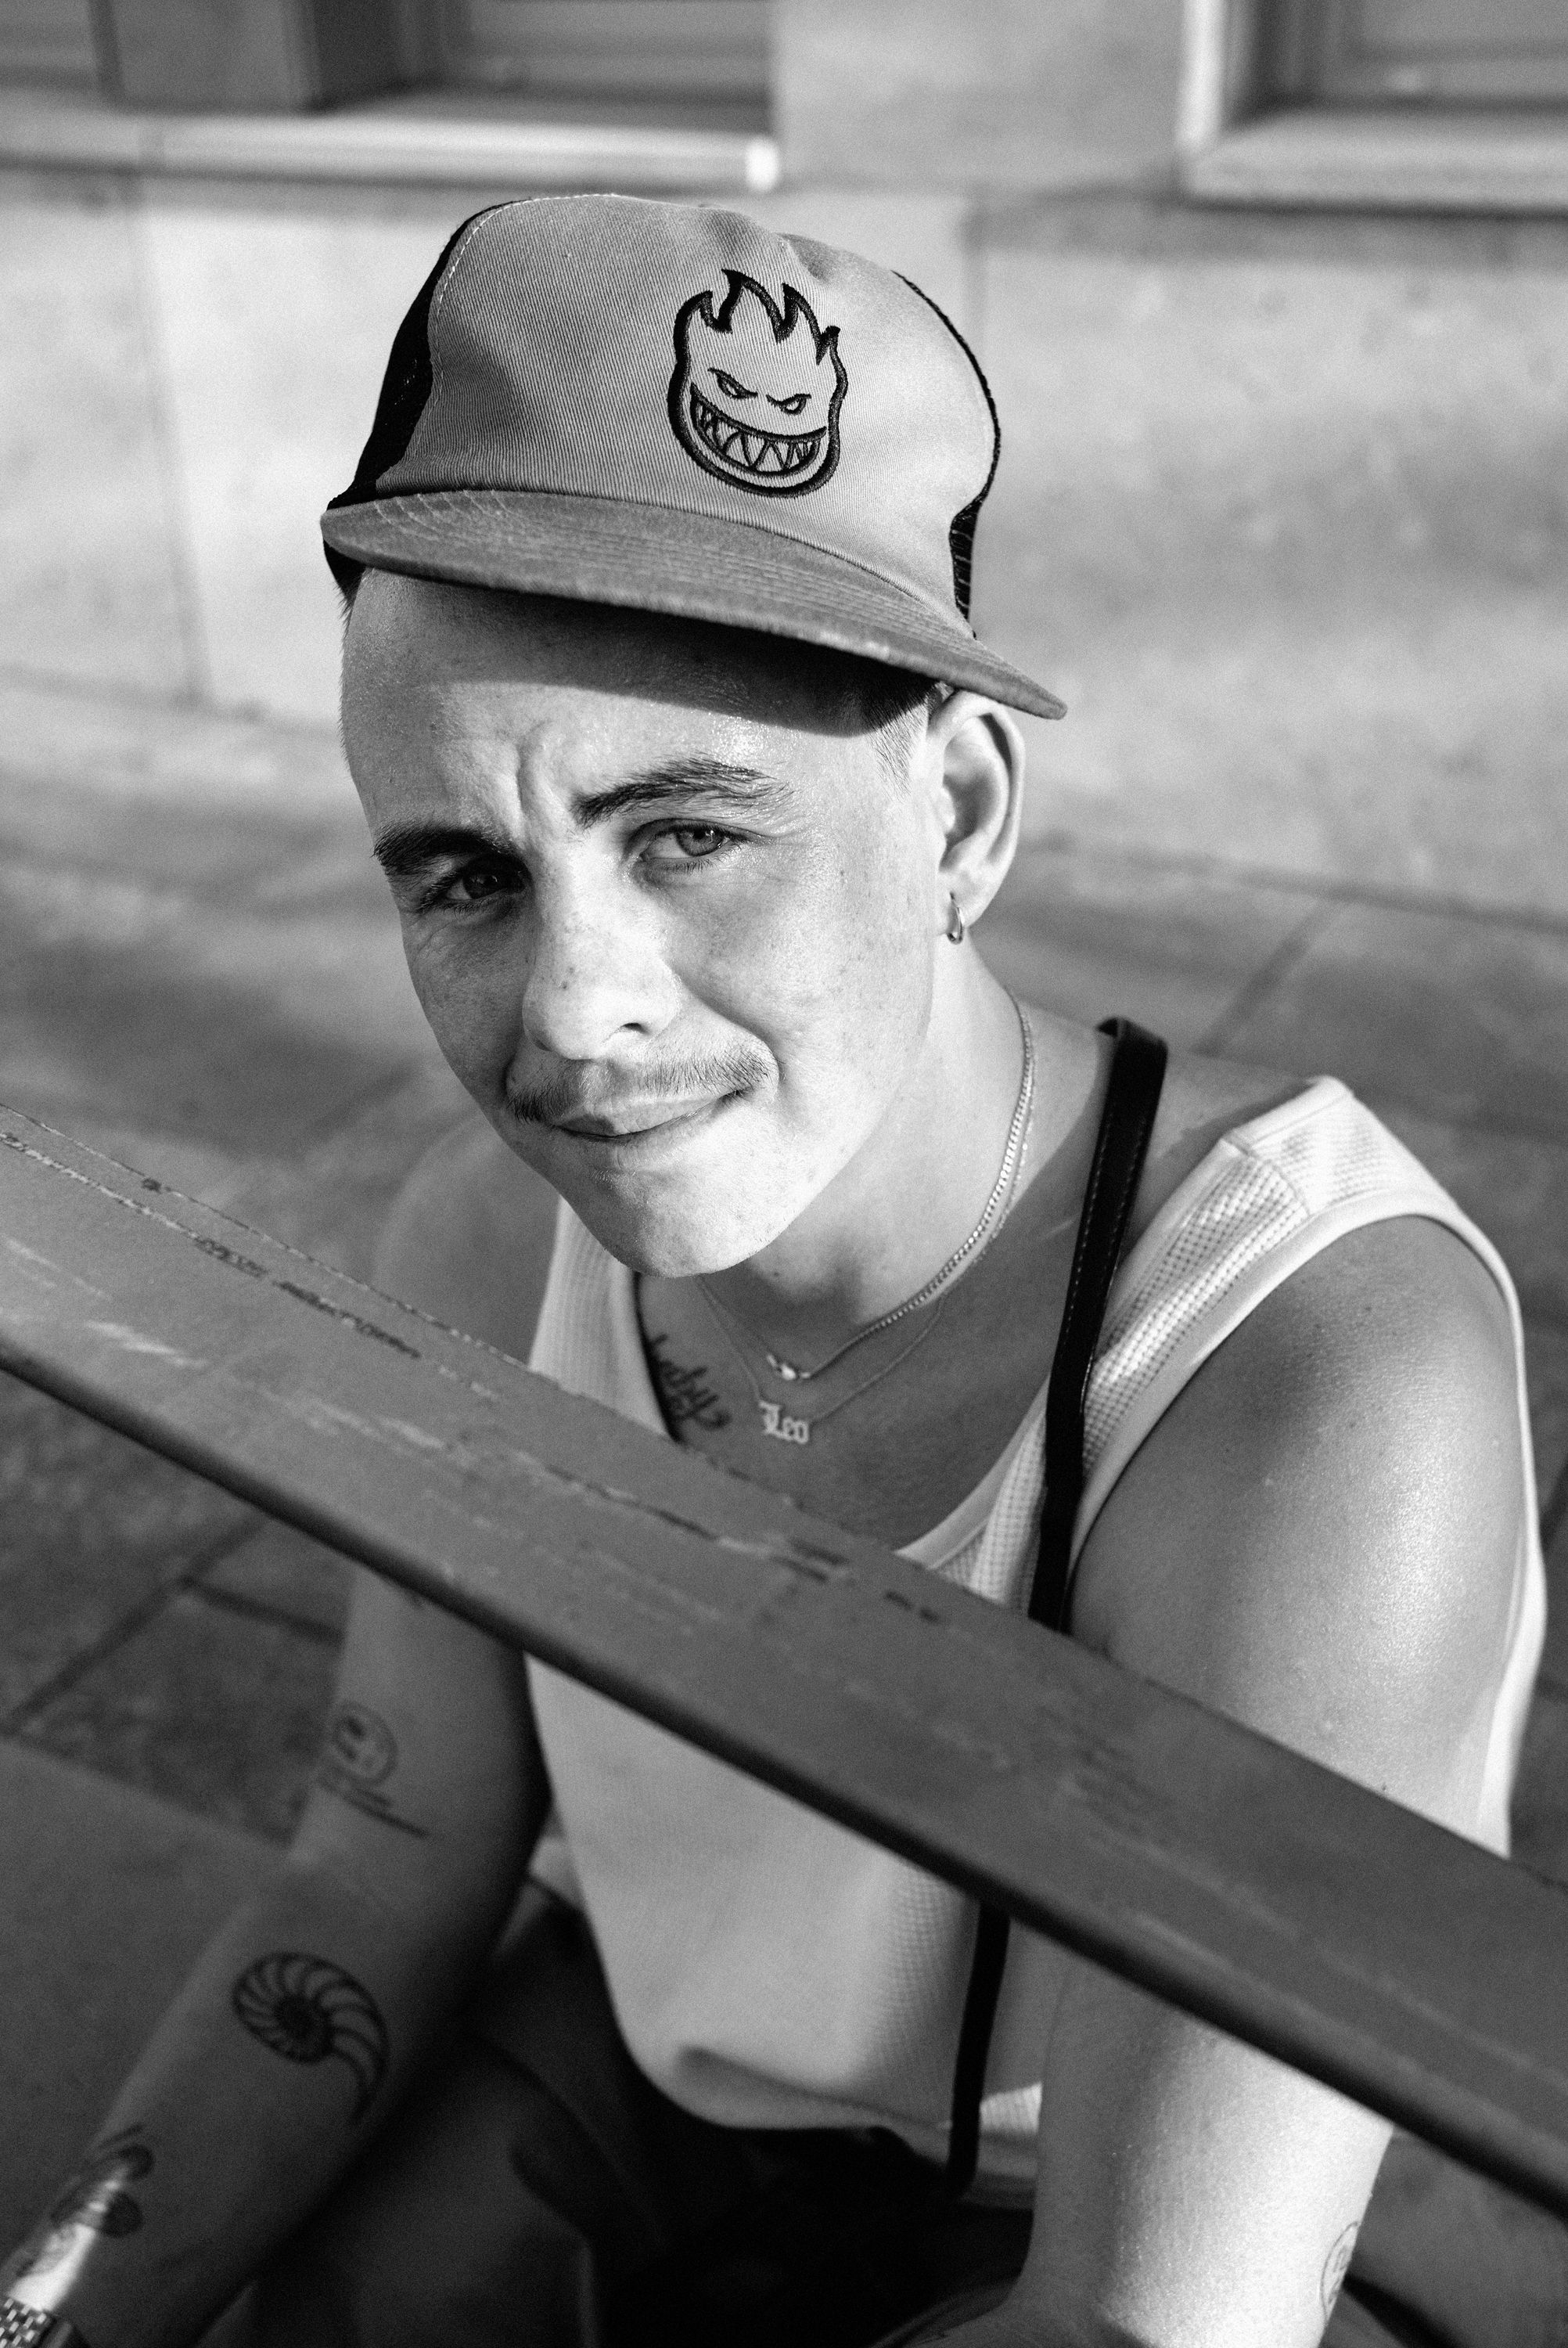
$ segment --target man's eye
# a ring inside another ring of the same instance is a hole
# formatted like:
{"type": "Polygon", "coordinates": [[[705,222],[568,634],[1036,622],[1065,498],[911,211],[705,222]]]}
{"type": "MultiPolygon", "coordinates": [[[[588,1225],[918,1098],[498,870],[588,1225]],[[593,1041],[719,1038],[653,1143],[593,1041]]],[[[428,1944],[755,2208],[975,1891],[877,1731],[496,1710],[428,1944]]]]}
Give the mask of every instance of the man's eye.
{"type": "Polygon", "coordinates": [[[712,857],[730,843],[731,835],[717,827],[698,825],[670,826],[653,843],[655,850],[670,845],[677,851],[675,856],[664,858],[667,862],[695,862],[712,857]]]}
{"type": "Polygon", "coordinates": [[[725,396],[735,401],[749,401],[756,396],[755,391],[744,386],[724,371],[716,368],[712,370],[715,382],[725,396]]]}
{"type": "Polygon", "coordinates": [[[780,411],[791,417],[799,415],[808,403],[810,394],[805,391],[800,391],[786,397],[777,399],[769,395],[769,404],[780,411]]]}
{"type": "Polygon", "coordinates": [[[513,876],[497,866],[476,865],[465,869],[451,879],[439,892],[442,901],[458,906],[477,904],[505,893],[514,885],[513,876]]]}

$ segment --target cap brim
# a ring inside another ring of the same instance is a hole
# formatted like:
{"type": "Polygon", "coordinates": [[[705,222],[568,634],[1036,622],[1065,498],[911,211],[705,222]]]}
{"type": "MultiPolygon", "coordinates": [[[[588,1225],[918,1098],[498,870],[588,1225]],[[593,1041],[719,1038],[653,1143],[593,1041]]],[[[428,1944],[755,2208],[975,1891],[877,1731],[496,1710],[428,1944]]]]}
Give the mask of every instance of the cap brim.
{"type": "Polygon", "coordinates": [[[321,521],[324,539],[338,554],[366,567],[472,585],[656,611],[825,645],[990,696],[1004,704],[1050,719],[1065,714],[1062,701],[979,644],[954,612],[950,619],[899,586],[843,558],[774,531],[679,510],[578,495],[475,489],[421,493],[330,508],[321,521]]]}

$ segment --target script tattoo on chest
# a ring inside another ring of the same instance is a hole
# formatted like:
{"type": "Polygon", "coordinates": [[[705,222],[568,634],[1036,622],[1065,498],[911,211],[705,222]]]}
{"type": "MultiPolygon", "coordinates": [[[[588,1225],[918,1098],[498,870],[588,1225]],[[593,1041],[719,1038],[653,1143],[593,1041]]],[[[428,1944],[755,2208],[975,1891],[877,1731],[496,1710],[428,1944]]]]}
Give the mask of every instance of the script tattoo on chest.
{"type": "Polygon", "coordinates": [[[647,1353],[671,1430],[689,1423],[713,1432],[731,1425],[731,1414],[724,1408],[716,1392],[703,1382],[708,1375],[705,1364],[687,1368],[668,1357],[669,1337],[661,1334],[647,1339],[647,1353]]]}
{"type": "Polygon", "coordinates": [[[63,2260],[80,2231],[117,2239],[139,2230],[144,2219],[140,2203],[128,2188],[153,2169],[154,2157],[139,2123],[104,2140],[87,2153],[35,2233],[0,2272],[0,2285],[49,2271],[63,2260]]]}

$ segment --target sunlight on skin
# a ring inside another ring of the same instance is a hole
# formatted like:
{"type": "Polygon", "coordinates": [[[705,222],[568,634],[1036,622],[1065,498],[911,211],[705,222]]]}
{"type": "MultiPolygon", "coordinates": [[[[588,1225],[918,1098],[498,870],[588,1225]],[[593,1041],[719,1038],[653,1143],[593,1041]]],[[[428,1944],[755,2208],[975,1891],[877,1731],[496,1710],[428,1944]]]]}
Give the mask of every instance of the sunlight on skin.
{"type": "MultiPolygon", "coordinates": [[[[1000,885],[1017,838],[1020,757],[1010,720],[967,695],[913,722],[901,778],[798,646],[726,659],[723,631],[382,578],[367,581],[348,633],[344,719],[351,762],[398,902],[414,983],[449,1061],[504,1138],[565,1195],[604,1246],[671,1288],[702,1271],[753,1336],[809,1362],[915,1292],[969,1231],[993,1182],[1018,1093],[1020,1056],[1015,1010],[969,944],[945,942],[951,896],[972,923],[1000,885]]],[[[1123,1471],[1084,1549],[1073,1631],[1086,1644],[1466,1832],[1475,1830],[1483,1720],[1505,1653],[1517,1540],[1517,1418],[1507,1315],[1478,1265],[1479,1303],[1444,1254],[1448,1236],[1399,1220],[1327,1248],[1258,1306],[1192,1378],[1123,1471]]],[[[1086,1965],[1068,1964],[1040,2056],[1043,2118],[1034,2245],[1007,2305],[952,2331],[954,2348],[1313,2347],[1383,2150],[1386,2124],[1086,1965]]],[[[1167,1152],[1151,1160],[1167,1188],[1219,1132],[1294,1089],[1270,1074],[1178,1060],[1168,1086],[1167,1152]]],[[[922,1354],[888,1437],[918,1422],[922,1457],[971,1443],[987,1377],[998,1385],[998,1313],[979,1352],[922,1354]]],[[[1037,1161],[1059,1167],[1096,1087],[1097,1039],[1041,1015],[1037,1161]]],[[[850,1472],[874,1531],[904,1490],[875,1451],[876,1398],[869,1397],[850,1472]]],[[[837,1492],[827,1447],[796,1497],[837,1492]]]]}
{"type": "Polygon", "coordinates": [[[876,734],[824,720],[822,683],[794,646],[741,671],[709,628],[370,574],[351,619],[345,661],[344,737],[373,833],[384,844],[415,987],[449,1063],[507,1142],[561,1191],[604,1245],[636,1269],[677,1277],[739,1265],[753,1310],[783,1304],[836,1326],[873,1318],[917,1286],[967,1232],[993,1179],[1019,1081],[1017,1017],[973,951],[944,942],[951,894],[972,923],[999,887],[1016,844],[1022,751],[1012,719],[973,695],[956,695],[914,735],[909,778],[890,777],[876,734]],[[475,837],[433,852],[409,837],[466,831],[475,837]],[[623,803],[651,775],[658,788],[600,814],[584,803],[602,794],[623,803]],[[542,1097],[549,1122],[522,1121],[512,1104],[542,1097]]]}

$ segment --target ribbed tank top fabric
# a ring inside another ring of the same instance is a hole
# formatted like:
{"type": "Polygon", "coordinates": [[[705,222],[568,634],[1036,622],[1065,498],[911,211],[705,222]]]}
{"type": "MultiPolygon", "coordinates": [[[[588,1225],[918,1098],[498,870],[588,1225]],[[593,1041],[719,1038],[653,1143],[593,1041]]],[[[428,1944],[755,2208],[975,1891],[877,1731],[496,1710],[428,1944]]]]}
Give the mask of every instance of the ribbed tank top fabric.
{"type": "MultiPolygon", "coordinates": [[[[933,2159],[943,2157],[954,2057],[973,1940],[973,1905],[935,1879],[537,1663],[529,1679],[557,1809],[535,1860],[535,1875],[586,1910],[601,1952],[619,2023],[639,2065],[674,2100],[710,2121],[743,2127],[888,2126],[933,2159]]],[[[1474,1838],[1506,1852],[1510,1793],[1544,1631],[1545,1604],[1517,1299],[1498,1252],[1411,1155],[1336,1078],[1319,1078],[1294,1099],[1227,1134],[1166,1201],[1120,1270],[1088,1393],[1084,1495],[1074,1528],[1075,1559],[1122,1468],[1205,1358],[1282,1281],[1348,1230],[1411,1214],[1449,1228],[1485,1262],[1506,1300],[1515,1335],[1524,1510],[1508,1656],[1496,1704],[1474,1838]]],[[[563,1386],[662,1432],[639,1330],[634,1280],[562,1205],[531,1365],[563,1386]]],[[[955,1511],[903,1553],[995,1603],[1022,1607],[1037,1544],[1043,1478],[1043,1390],[1001,1456],[955,1511]]],[[[1047,1941],[1015,1929],[993,2035],[982,2121],[979,2190],[1024,2193],[1032,2177],[1040,2061],[1067,1962],[1047,1941]]]]}

